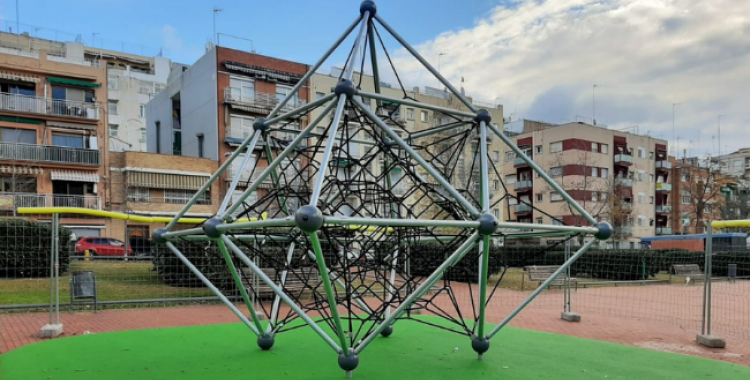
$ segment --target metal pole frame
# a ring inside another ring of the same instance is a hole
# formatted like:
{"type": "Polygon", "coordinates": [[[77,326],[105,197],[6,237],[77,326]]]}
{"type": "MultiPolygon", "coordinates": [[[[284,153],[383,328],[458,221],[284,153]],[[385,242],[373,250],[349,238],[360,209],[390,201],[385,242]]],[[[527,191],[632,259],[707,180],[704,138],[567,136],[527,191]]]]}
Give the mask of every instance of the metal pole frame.
{"type": "MultiPolygon", "coordinates": [[[[335,145],[335,138],[329,138],[326,144],[318,173],[314,184],[312,193],[309,204],[316,207],[322,190],[324,180],[328,173],[328,166],[334,143],[335,145]]],[[[338,100],[332,123],[328,132],[330,136],[336,136],[338,128],[345,104],[347,100],[346,95],[341,94],[338,100]]]]}
{"type": "Polygon", "coordinates": [[[59,259],[59,214],[55,213],[52,218],[52,241],[53,253],[54,273],[50,273],[51,278],[54,278],[55,286],[55,324],[60,324],[60,315],[59,311],[60,301],[60,294],[59,271],[60,264],[59,259]]]}
{"type": "MultiPolygon", "coordinates": [[[[292,242],[289,247],[286,258],[285,267],[281,274],[280,282],[278,286],[282,289],[285,285],[286,280],[288,273],[287,269],[291,264],[291,260],[295,246],[295,242],[292,242]]],[[[274,300],[272,305],[272,309],[267,328],[267,332],[269,332],[273,329],[272,325],[276,325],[280,303],[280,299],[279,295],[275,295],[274,300]]]]}
{"type": "Polygon", "coordinates": [[[474,113],[453,109],[438,106],[403,98],[397,98],[382,94],[359,90],[355,93],[364,98],[374,99],[383,101],[387,101],[413,106],[419,108],[430,110],[456,116],[472,118],[472,119],[476,116],[474,113]]]}
{"type": "Polygon", "coordinates": [[[231,200],[233,191],[234,191],[240,180],[241,175],[244,171],[250,159],[253,155],[253,151],[261,135],[261,131],[255,129],[251,137],[251,141],[244,157],[237,172],[228,189],[227,193],[219,207],[217,214],[222,215],[225,211],[228,205],[231,200]]]}
{"type": "Polygon", "coordinates": [[[593,245],[597,240],[592,238],[589,242],[585,243],[577,252],[546,279],[531,295],[518,306],[499,324],[487,335],[487,339],[491,339],[496,334],[504,327],[521,311],[543,291],[564,271],[571,265],[593,245]]]}
{"type": "Polygon", "coordinates": [[[258,331],[262,331],[263,328],[257,315],[254,306],[251,302],[243,283],[231,258],[226,248],[225,242],[217,238],[216,242],[221,253],[224,258],[231,275],[241,295],[242,300],[245,302],[252,319],[258,331]]]}
{"type": "MultiPolygon", "coordinates": [[[[570,267],[568,267],[565,272],[564,287],[564,312],[572,312],[571,303],[571,297],[570,276],[571,274],[570,267]]],[[[564,258],[566,262],[570,259],[570,240],[566,240],[564,248],[564,258]]]]}
{"type": "MultiPolygon", "coordinates": [[[[369,313],[373,312],[361,299],[361,294],[354,291],[353,295],[358,296],[354,299],[360,307],[363,310],[369,313]]],[[[332,280],[338,285],[345,289],[346,285],[340,280],[340,276],[326,267],[326,270],[329,276],[333,273],[337,276],[332,280]]],[[[317,262],[317,258],[314,252],[308,250],[307,253],[308,257],[317,262]]]]}
{"type": "MultiPolygon", "coordinates": [[[[479,304],[479,310],[477,334],[479,339],[483,339],[485,331],[487,297],[488,275],[490,248],[490,235],[483,235],[480,246],[478,282],[479,292],[478,300],[479,304]]],[[[479,152],[480,156],[481,208],[483,213],[489,212],[490,203],[489,192],[489,183],[488,174],[489,172],[487,154],[487,129],[486,124],[483,120],[479,125],[480,133],[480,147],[479,152]]],[[[483,357],[480,353],[479,358],[483,357]]]]}
{"type": "Polygon", "coordinates": [[[456,129],[462,127],[466,125],[471,125],[474,123],[471,121],[460,121],[451,123],[417,132],[409,134],[410,139],[416,139],[428,136],[449,130],[456,129]]]}
{"type": "Polygon", "coordinates": [[[223,234],[221,238],[237,257],[246,265],[276,294],[316,332],[336,353],[340,354],[343,352],[340,346],[318,326],[314,320],[310,317],[280,288],[251,260],[226,236],[223,234]]]}
{"type": "Polygon", "coordinates": [[[409,219],[394,219],[372,218],[358,218],[338,216],[326,216],[324,224],[329,225],[342,226],[351,225],[373,226],[396,227],[445,227],[468,228],[479,228],[479,221],[454,220],[431,220],[409,219]]]}
{"type": "Polygon", "coordinates": [[[701,333],[704,335],[711,335],[711,314],[712,310],[711,305],[711,294],[712,266],[713,244],[713,227],[710,222],[706,232],[705,255],[704,271],[705,275],[704,288],[703,311],[701,333]]]}

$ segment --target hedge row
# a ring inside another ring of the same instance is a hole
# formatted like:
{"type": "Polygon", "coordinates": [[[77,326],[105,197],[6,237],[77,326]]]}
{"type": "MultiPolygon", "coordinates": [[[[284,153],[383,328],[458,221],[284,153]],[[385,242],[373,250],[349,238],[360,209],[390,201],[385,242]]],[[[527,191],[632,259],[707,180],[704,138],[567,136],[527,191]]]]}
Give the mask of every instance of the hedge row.
{"type": "MultiPolygon", "coordinates": [[[[42,223],[18,219],[1,219],[0,224],[0,277],[19,278],[46,277],[50,275],[52,232],[52,225],[48,223],[42,223]]],[[[71,248],[70,240],[71,232],[67,228],[59,227],[59,245],[60,273],[67,272],[69,265],[69,259],[71,248]]]]}

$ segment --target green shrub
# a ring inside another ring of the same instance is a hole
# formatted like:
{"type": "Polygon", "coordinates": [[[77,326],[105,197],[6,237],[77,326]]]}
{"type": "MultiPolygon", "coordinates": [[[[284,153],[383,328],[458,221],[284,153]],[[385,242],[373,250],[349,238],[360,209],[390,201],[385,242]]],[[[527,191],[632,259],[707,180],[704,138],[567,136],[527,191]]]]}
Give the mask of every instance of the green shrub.
{"type": "MultiPolygon", "coordinates": [[[[52,233],[52,223],[42,223],[20,219],[1,219],[0,224],[0,276],[14,278],[46,277],[50,275],[52,233]]],[[[60,274],[68,271],[71,246],[70,241],[71,231],[60,226],[59,231],[59,246],[60,274]]]]}

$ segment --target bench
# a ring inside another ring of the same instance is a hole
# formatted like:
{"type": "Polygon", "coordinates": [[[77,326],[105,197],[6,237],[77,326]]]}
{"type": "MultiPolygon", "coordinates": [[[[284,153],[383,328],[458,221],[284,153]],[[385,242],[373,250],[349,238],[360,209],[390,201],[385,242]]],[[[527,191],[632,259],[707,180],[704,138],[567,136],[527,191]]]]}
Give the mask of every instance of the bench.
{"type": "MultiPolygon", "coordinates": [[[[317,268],[309,267],[300,267],[288,272],[283,288],[288,292],[293,291],[300,292],[309,287],[315,287],[320,281],[320,276],[317,268]]],[[[243,275],[242,278],[246,290],[249,295],[253,295],[253,289],[258,297],[274,294],[273,289],[259,278],[248,268],[242,268],[243,275]]],[[[276,268],[261,268],[262,272],[278,285],[280,281],[282,272],[277,274],[276,268]]]]}
{"type": "Polygon", "coordinates": [[[705,274],[701,270],[698,264],[673,264],[670,269],[669,278],[671,282],[671,276],[687,278],[689,277],[692,280],[705,280],[705,274]]]}
{"type": "MultiPolygon", "coordinates": [[[[527,272],[530,281],[541,283],[547,280],[554,272],[560,268],[560,266],[554,265],[547,265],[543,266],[528,266],[524,267],[524,271],[527,272]]],[[[552,281],[549,285],[552,286],[561,286],[565,285],[565,278],[562,273],[561,276],[552,281]]],[[[526,276],[522,276],[522,285],[521,290],[524,290],[526,276]]],[[[577,284],[577,279],[575,278],[569,278],[570,284],[577,284]]]]}

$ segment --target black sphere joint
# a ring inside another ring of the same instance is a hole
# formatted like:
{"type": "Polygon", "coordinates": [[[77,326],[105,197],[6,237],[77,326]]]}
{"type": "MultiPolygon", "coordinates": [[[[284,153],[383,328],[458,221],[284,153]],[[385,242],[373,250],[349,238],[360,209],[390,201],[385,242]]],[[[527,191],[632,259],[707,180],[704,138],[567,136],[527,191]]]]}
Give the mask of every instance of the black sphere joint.
{"type": "Polygon", "coordinates": [[[377,11],[377,6],[375,2],[370,0],[366,0],[361,3],[360,8],[360,15],[364,15],[365,12],[369,12],[369,17],[372,17],[376,15],[377,11]]]}
{"type": "Polygon", "coordinates": [[[386,327],[381,333],[382,336],[387,338],[388,337],[392,335],[393,331],[393,325],[386,327]]]}
{"type": "Polygon", "coordinates": [[[383,139],[383,143],[386,147],[390,147],[394,145],[393,139],[392,141],[389,137],[384,137],[383,139]]]}
{"type": "Polygon", "coordinates": [[[266,334],[257,338],[257,343],[260,349],[265,351],[270,350],[273,346],[275,342],[275,337],[271,334],[266,334]]]}
{"type": "Polygon", "coordinates": [[[346,355],[340,354],[338,358],[338,363],[341,369],[348,371],[352,371],[358,367],[359,363],[359,357],[355,354],[346,355]]]}
{"type": "Polygon", "coordinates": [[[334,88],[334,92],[338,97],[343,94],[346,95],[347,99],[351,99],[356,93],[356,89],[352,81],[345,79],[341,79],[334,88]]]}
{"type": "Polygon", "coordinates": [[[491,214],[486,213],[481,215],[478,220],[479,226],[477,229],[480,235],[490,235],[495,232],[498,224],[496,218],[491,214]]]}
{"type": "Polygon", "coordinates": [[[597,227],[598,231],[594,236],[599,240],[606,240],[610,238],[613,232],[613,229],[610,223],[606,222],[600,222],[596,224],[596,229],[597,227]]]}
{"type": "Polygon", "coordinates": [[[321,211],[316,207],[311,205],[307,205],[298,209],[298,210],[295,214],[295,221],[299,229],[308,233],[313,233],[319,230],[324,225],[324,218],[321,211]]]}
{"type": "Polygon", "coordinates": [[[474,121],[478,123],[483,122],[485,122],[485,124],[490,124],[492,119],[492,117],[490,113],[487,109],[479,109],[474,117],[474,121]]]}
{"type": "Polygon", "coordinates": [[[167,242],[167,238],[163,235],[167,232],[165,228],[157,228],[152,234],[152,241],[155,243],[159,244],[163,244],[167,242]]]}
{"type": "Polygon", "coordinates": [[[255,131],[259,131],[263,132],[268,130],[269,126],[265,124],[266,120],[265,118],[259,118],[255,120],[253,124],[253,128],[255,131]]]}
{"type": "Polygon", "coordinates": [[[475,336],[472,340],[472,348],[477,354],[481,355],[488,351],[490,347],[490,344],[489,339],[485,338],[483,339],[479,339],[481,338],[475,336]]]}
{"type": "Polygon", "coordinates": [[[216,216],[212,218],[205,221],[202,228],[204,232],[208,237],[213,238],[217,238],[221,237],[222,233],[216,228],[224,223],[224,221],[216,216]]]}

